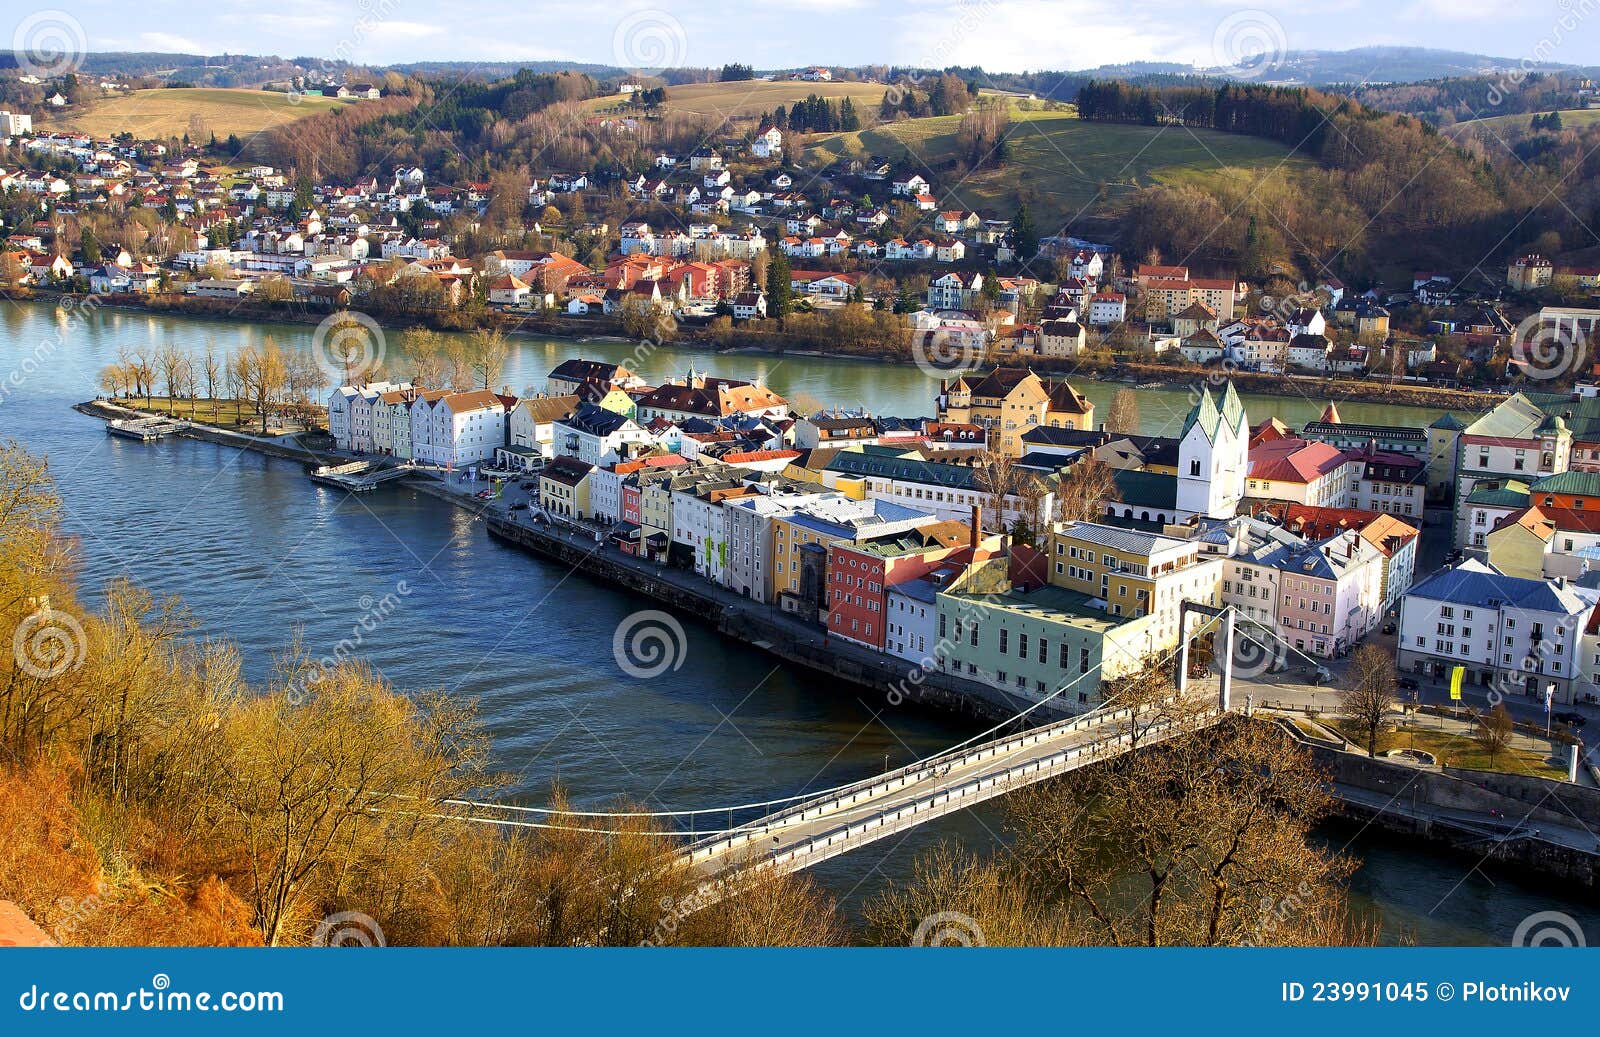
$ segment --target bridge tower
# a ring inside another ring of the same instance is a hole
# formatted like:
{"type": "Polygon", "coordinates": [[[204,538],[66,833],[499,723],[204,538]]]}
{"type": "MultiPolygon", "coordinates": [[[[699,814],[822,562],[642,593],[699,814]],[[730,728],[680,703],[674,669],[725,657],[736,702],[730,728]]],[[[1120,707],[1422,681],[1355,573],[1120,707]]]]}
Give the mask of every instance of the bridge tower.
{"type": "Polygon", "coordinates": [[[1189,649],[1190,638],[1188,620],[1191,612],[1207,617],[1221,619],[1219,645],[1216,654],[1220,659],[1219,707],[1224,713],[1231,709],[1231,688],[1235,638],[1235,609],[1231,607],[1217,608],[1184,599],[1180,604],[1180,639],[1176,685],[1181,695],[1187,690],[1189,649]]]}

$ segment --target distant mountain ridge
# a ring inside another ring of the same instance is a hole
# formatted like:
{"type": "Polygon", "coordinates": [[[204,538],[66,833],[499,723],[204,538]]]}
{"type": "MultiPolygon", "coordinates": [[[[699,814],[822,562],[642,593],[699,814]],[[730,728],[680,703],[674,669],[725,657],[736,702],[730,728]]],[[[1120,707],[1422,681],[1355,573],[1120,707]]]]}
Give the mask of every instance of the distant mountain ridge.
{"type": "Polygon", "coordinates": [[[1232,70],[1221,68],[1200,68],[1193,70],[1200,74],[1286,85],[1324,86],[1369,83],[1410,83],[1449,78],[1489,75],[1514,69],[1526,71],[1573,71],[1579,66],[1554,63],[1523,64],[1523,59],[1502,57],[1420,47],[1372,46],[1341,51],[1293,50],[1285,52],[1282,58],[1263,67],[1232,70]]]}
{"type": "MultiPolygon", "coordinates": [[[[1491,75],[1515,69],[1526,71],[1584,71],[1583,66],[1555,63],[1524,64],[1522,59],[1421,47],[1399,46],[1370,46],[1343,50],[1288,50],[1279,58],[1243,68],[1209,67],[1161,61],[1137,61],[1103,65],[1089,69],[1023,74],[1086,78],[1136,78],[1156,76],[1181,76],[1234,79],[1280,85],[1335,86],[1423,82],[1451,78],[1491,75]]],[[[350,66],[341,60],[303,56],[286,59],[275,55],[258,56],[227,52],[219,56],[154,52],[97,52],[86,55],[81,66],[84,72],[159,75],[217,85],[246,85],[275,78],[295,68],[329,70],[350,66]]],[[[547,60],[531,61],[477,61],[444,59],[427,61],[398,62],[373,68],[416,74],[494,79],[514,74],[519,68],[539,72],[574,71],[605,79],[629,74],[626,70],[601,62],[547,60]]],[[[16,66],[14,54],[0,50],[0,69],[16,66]]],[[[999,80],[1014,74],[992,73],[999,80]]],[[[982,70],[972,67],[957,72],[982,70]]]]}

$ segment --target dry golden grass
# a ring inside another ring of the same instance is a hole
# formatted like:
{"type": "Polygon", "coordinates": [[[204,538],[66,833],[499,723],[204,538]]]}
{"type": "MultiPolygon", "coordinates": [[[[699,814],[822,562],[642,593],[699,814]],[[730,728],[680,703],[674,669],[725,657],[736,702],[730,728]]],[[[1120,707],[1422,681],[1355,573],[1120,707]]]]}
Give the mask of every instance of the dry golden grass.
{"type": "Polygon", "coordinates": [[[126,131],[141,139],[181,136],[190,130],[192,116],[199,115],[207,132],[224,139],[230,133],[244,137],[352,102],[303,95],[293,102],[285,93],[246,89],[202,88],[135,90],[127,95],[98,101],[82,111],[72,111],[41,121],[41,129],[68,129],[106,138],[126,131]]]}

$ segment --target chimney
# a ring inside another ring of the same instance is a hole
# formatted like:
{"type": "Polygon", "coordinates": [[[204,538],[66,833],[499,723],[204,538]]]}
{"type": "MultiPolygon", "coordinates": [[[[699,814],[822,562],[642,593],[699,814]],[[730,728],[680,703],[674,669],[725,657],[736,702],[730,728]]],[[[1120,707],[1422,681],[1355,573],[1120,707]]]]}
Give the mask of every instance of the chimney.
{"type": "Polygon", "coordinates": [[[972,507],[971,528],[969,538],[969,547],[975,554],[982,536],[981,526],[983,510],[981,505],[975,503],[972,507]]]}

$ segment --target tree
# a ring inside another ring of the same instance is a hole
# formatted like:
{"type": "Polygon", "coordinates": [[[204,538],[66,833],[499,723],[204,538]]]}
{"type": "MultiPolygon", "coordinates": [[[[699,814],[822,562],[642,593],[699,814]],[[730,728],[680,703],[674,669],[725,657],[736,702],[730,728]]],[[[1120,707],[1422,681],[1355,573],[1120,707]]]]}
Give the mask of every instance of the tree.
{"type": "Polygon", "coordinates": [[[1344,883],[1353,868],[1349,859],[1311,840],[1314,826],[1332,810],[1325,779],[1306,752],[1273,726],[1232,717],[1208,729],[1014,793],[1007,802],[1013,854],[991,862],[943,848],[918,857],[911,881],[871,900],[863,912],[881,942],[904,944],[927,934],[923,920],[940,912],[958,912],[956,943],[974,936],[991,945],[1235,946],[1245,944],[1281,946],[1371,944],[1378,934],[1351,919],[1344,883]]]}
{"type": "Polygon", "coordinates": [[[1019,260],[1027,261],[1038,253],[1040,245],[1040,238],[1027,204],[1023,201],[1019,206],[1012,223],[1011,230],[1012,246],[1014,254],[1019,260]]]}
{"type": "Polygon", "coordinates": [[[1119,388],[1114,394],[1109,408],[1105,424],[1106,431],[1124,435],[1138,434],[1140,427],[1140,412],[1136,394],[1131,389],[1119,388]]]}
{"type": "Polygon", "coordinates": [[[468,364],[474,383],[483,389],[492,390],[501,380],[508,351],[506,339],[501,330],[488,328],[475,331],[467,341],[469,352],[468,364]]]}
{"type": "Polygon", "coordinates": [[[198,367],[200,376],[205,383],[207,399],[216,401],[216,388],[222,373],[222,362],[219,358],[214,341],[208,336],[198,367]]]}
{"type": "Polygon", "coordinates": [[[185,358],[175,345],[169,342],[161,346],[156,356],[156,363],[167,397],[169,414],[173,413],[174,401],[180,392],[181,372],[185,358]]]}
{"type": "Polygon", "coordinates": [[[279,401],[287,390],[288,368],[283,353],[270,337],[258,345],[247,345],[238,353],[239,373],[243,390],[242,397],[252,404],[261,420],[261,431],[264,436],[268,430],[268,418],[273,405],[279,401]]]}
{"type": "Polygon", "coordinates": [[[1378,645],[1361,645],[1352,655],[1340,696],[1340,714],[1365,732],[1368,755],[1377,756],[1378,736],[1388,722],[1388,714],[1396,708],[1394,660],[1389,653],[1378,645]]]}
{"type": "Polygon", "coordinates": [[[1500,753],[1511,746],[1514,735],[1514,722],[1503,702],[1495,704],[1487,716],[1480,718],[1478,726],[1474,733],[1474,739],[1487,755],[1492,769],[1500,753]]]}
{"type": "Polygon", "coordinates": [[[85,226],[80,230],[79,247],[83,261],[87,265],[95,265],[101,261],[101,251],[97,236],[92,228],[85,226]]]}
{"type": "Polygon", "coordinates": [[[1121,500],[1120,492],[1115,481],[1115,470],[1099,458],[1089,454],[1076,461],[1057,481],[1055,500],[1055,521],[1100,521],[1106,513],[1105,504],[1121,500]]]}
{"type": "Polygon", "coordinates": [[[765,290],[767,299],[767,310],[769,317],[781,318],[788,315],[793,309],[792,292],[792,273],[787,256],[780,251],[776,251],[771,255],[767,270],[765,290]]]}

